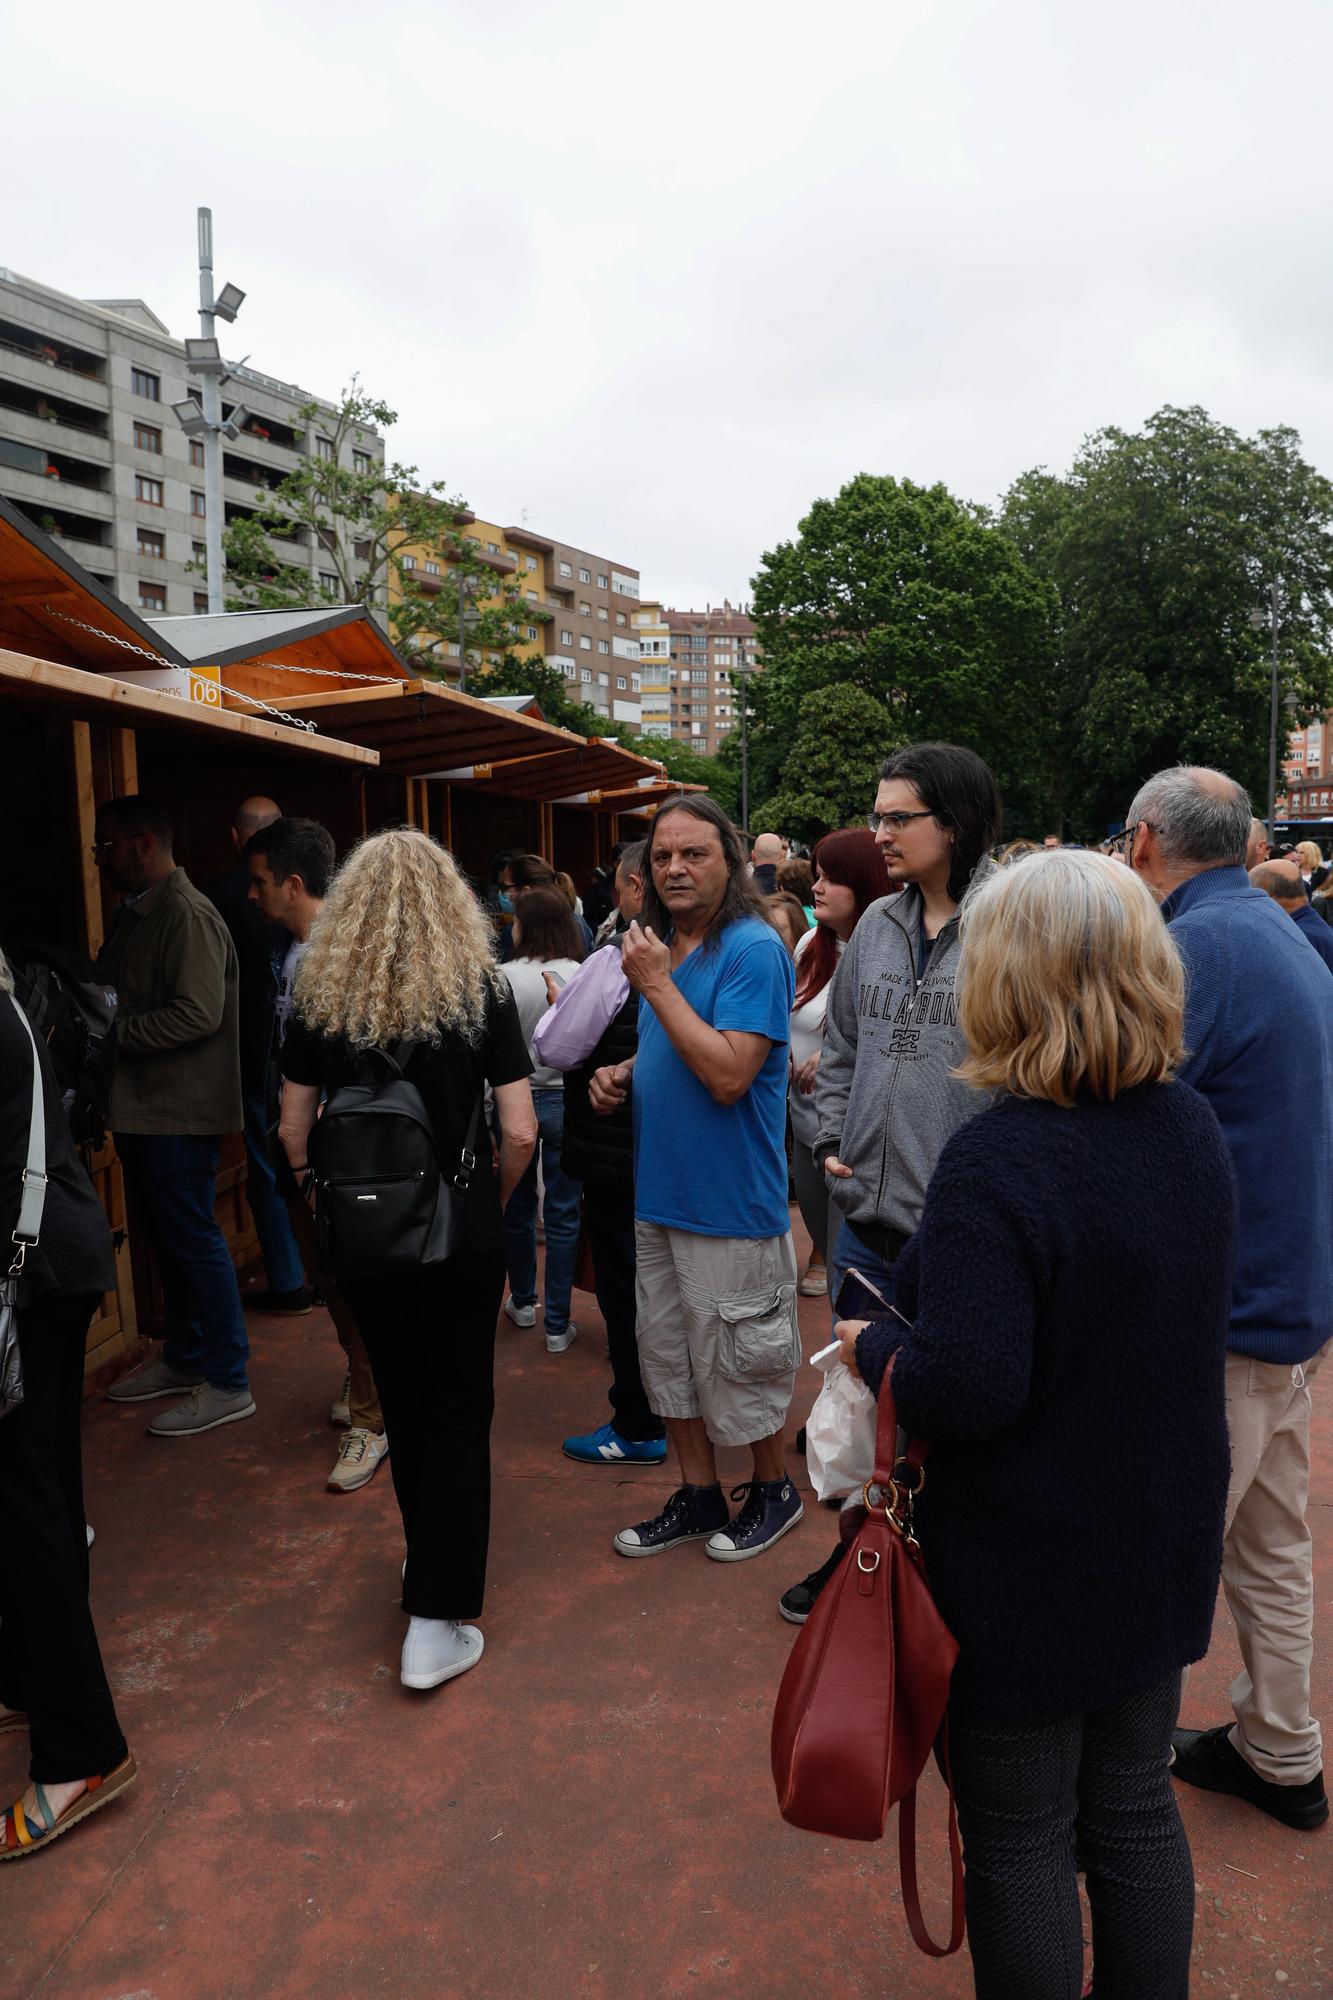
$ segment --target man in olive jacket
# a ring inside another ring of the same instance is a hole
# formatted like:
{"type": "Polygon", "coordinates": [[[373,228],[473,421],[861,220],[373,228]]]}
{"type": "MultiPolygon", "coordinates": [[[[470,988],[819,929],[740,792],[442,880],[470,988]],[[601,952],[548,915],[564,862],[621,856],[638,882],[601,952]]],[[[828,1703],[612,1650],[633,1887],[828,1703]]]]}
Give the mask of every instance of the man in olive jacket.
{"type": "Polygon", "coordinates": [[[157,1436],[193,1435],[255,1414],[247,1378],[248,1345],[235,1271],[213,1208],[221,1135],[242,1130],[243,1119],[238,1042],[238,970],[235,949],[221,916],[174,862],[171,818],[151,800],[129,796],[106,804],[98,814],[96,856],[112,887],[123,896],[100,962],[118,991],[117,1062],[111,1089],[111,1125],[132,1201],[157,1253],[168,1325],[162,1354],[112,1387],[111,1400],[130,1402],[185,1395],[148,1425],[157,1436]]]}

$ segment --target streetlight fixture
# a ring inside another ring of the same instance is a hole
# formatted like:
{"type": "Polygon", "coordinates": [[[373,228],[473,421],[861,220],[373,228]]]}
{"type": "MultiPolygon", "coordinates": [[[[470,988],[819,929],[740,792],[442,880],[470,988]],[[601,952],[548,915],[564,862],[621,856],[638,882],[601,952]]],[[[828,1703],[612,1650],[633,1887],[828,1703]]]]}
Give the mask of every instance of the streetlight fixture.
{"type": "Polygon", "coordinates": [[[224,422],[221,407],[221,388],[229,376],[215,332],[215,318],[233,322],[247,294],[230,282],[214,297],[211,209],[202,206],[197,212],[198,235],[200,336],[185,339],[186,369],[200,380],[200,392],[172,405],[175,416],[187,437],[202,440],[204,461],[205,520],[208,612],[219,613],[226,607],[223,550],[222,437],[235,438],[250,415],[243,406],[236,406],[224,422]]]}
{"type": "MultiPolygon", "coordinates": [[[[1279,634],[1281,610],[1281,580],[1275,579],[1270,588],[1269,608],[1267,614],[1257,608],[1249,614],[1251,628],[1258,633],[1268,624],[1271,643],[1270,678],[1270,708],[1267,827],[1270,848],[1274,841],[1277,783],[1279,698],[1279,634]]],[[[1295,695],[1290,689],[1282,699],[1281,706],[1290,718],[1300,707],[1295,695]]]]}

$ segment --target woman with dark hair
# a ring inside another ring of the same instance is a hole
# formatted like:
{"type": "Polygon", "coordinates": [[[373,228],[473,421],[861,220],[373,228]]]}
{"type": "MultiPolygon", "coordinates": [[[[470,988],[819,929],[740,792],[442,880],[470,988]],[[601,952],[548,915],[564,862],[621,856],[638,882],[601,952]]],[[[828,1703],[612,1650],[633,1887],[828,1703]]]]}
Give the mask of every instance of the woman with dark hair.
{"type": "MultiPolygon", "coordinates": [[[[533,854],[516,854],[506,862],[501,879],[502,894],[516,914],[526,897],[534,890],[561,890],[561,880],[555,869],[542,856],[533,854]]],[[[593,934],[576,910],[574,918],[577,931],[583,940],[585,953],[593,948],[593,934]]],[[[506,962],[515,954],[512,925],[502,938],[499,955],[502,963],[506,962]]]]}
{"type": "Polygon", "coordinates": [[[511,1197],[505,1213],[506,1256],[510,1287],[504,1310],[516,1327],[531,1328],[536,1324],[537,1283],[536,1250],[538,1156],[541,1162],[546,1253],[544,1301],[546,1351],[559,1354],[569,1349],[579,1330],[570,1317],[571,1292],[578,1251],[580,1184],[563,1170],[564,1080],[560,1072],[540,1063],[533,1050],[533,1034],[549,1005],[548,984],[564,985],[585,957],[584,941],[566,895],[553,878],[551,885],[530,887],[521,897],[513,926],[513,954],[501,968],[514,993],[525,1043],[535,1063],[532,1085],[539,1135],[538,1147],[511,1197]]]}
{"type": "Polygon", "coordinates": [[[813,906],[813,872],[812,861],[804,856],[790,856],[778,864],[776,878],[778,892],[793,895],[805,911],[808,926],[817,922],[813,906]]]}
{"type": "Polygon", "coordinates": [[[803,906],[794,895],[781,891],[767,897],[770,919],[782,938],[788,952],[793,958],[802,941],[809,935],[810,925],[803,906]]]}
{"type": "Polygon", "coordinates": [[[796,994],[791,1019],[791,1078],[789,1101],[793,1141],[793,1171],[798,1204],[812,1243],[811,1261],[799,1284],[802,1295],[817,1296],[827,1291],[828,1184],[811,1151],[817,1132],[814,1091],[823,1039],[829,985],[848,940],[868,907],[887,893],[888,879],[874,836],[864,828],[828,833],[815,847],[813,898],[816,923],[796,945],[796,994]]]}

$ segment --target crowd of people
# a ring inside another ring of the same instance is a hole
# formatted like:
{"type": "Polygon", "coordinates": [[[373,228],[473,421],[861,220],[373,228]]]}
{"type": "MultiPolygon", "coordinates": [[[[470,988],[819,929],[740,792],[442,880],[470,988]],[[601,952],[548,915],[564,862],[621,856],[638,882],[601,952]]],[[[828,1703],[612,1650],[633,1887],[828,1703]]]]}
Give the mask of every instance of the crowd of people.
{"type": "MultiPolygon", "coordinates": [[[[643,1560],[699,1540],[716,1563],[760,1558],[803,1521],[790,1429],[801,1350],[796,1298],[826,1294],[845,1364],[876,1393],[890,1369],[900,1421],[933,1447],[915,1524],[939,1608],[960,1646],[948,1718],[977,1994],[1062,2000],[1083,1990],[1077,1870],[1087,1877],[1097,2000],[1180,2000],[1187,1993],[1194,1885],[1176,1786],[1227,1793],[1298,1831],[1328,1819],[1319,1725],[1310,1708],[1314,1612],[1307,1510],[1311,1384],[1333,1337],[1333,878],[1314,843],[1274,854],[1242,788],[1222,772],[1178,766],[1148,777],[1103,851],[1003,840],[1002,799],[983,759],[959,745],[917,744],[888,755],[864,825],[826,833],[806,855],[769,833],[752,846],[707,795],[675,796],[584,894],[540,855],[505,854],[479,897],[445,848],[409,828],[369,835],[340,863],[324,828],[251,798],[235,814],[236,873],[204,895],[175,863],[169,817],[148,799],[115,800],[99,814],[97,858],[122,900],[104,954],[121,1002],[110,1118],[132,1205],[157,1254],[167,1327],[161,1353],[108,1391],[114,1402],[160,1402],[150,1432],[184,1439],[253,1415],[244,1310],[330,1311],[345,1357],[335,1491],[356,1491],[387,1457],[405,1531],[403,1684],[424,1691],[471,1670],[482,1655],[497,1324],[542,1331],[550,1356],[569,1350],[575,1281],[592,1283],[607,1334],[610,1417],[562,1443],[576,1463],[674,1467],[657,1511],[607,1526],[614,1556],[643,1560]],[[243,1130],[266,1284],[243,1295],[212,1209],[220,1138],[243,1130]],[[1178,1727],[1183,1673],[1208,1651],[1220,1579],[1242,1659],[1228,1718],[1200,1731],[1178,1727]],[[863,1320],[837,1308],[853,1271],[902,1316],[863,1320]],[[415,1124],[438,1171],[405,1170],[399,1134],[415,1124]],[[724,1488],[717,1450],[744,1448],[747,1476],[724,1488]],[[812,1249],[801,1272],[790,1226],[796,1203],[812,1249]]],[[[0,967],[0,1228],[18,1215],[34,1060],[47,1104],[49,1203],[40,1238],[15,1275],[27,1397],[0,1432],[0,1729],[29,1729],[32,1784],[4,1817],[0,1856],[34,1852],[133,1780],[90,1615],[78,1438],[82,1340],[111,1268],[106,1222],[67,1134],[46,1050],[33,1051],[0,967]]],[[[851,1507],[828,1557],[778,1595],[777,1610],[802,1624],[843,1560],[851,1507]]]]}

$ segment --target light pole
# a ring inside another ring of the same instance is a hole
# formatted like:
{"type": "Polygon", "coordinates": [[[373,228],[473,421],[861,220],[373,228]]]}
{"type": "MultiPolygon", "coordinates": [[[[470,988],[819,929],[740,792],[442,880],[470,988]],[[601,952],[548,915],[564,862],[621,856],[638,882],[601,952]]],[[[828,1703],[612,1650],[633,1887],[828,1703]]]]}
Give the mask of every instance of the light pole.
{"type": "Polygon", "coordinates": [[[740,681],[741,705],[741,829],[748,837],[749,803],[748,732],[748,681],[751,669],[747,665],[737,670],[736,678],[740,681]]]}
{"type": "Polygon", "coordinates": [[[229,377],[215,333],[216,317],[233,323],[246,294],[234,284],[225,284],[220,294],[214,295],[211,208],[201,207],[197,210],[198,232],[200,338],[185,340],[187,370],[200,379],[202,401],[191,395],[172,407],[187,438],[200,440],[204,454],[205,534],[209,614],[225,610],[225,581],[223,555],[222,437],[235,439],[250,415],[242,405],[235,405],[224,424],[221,408],[221,390],[229,377]]]}

